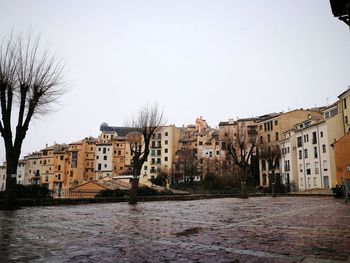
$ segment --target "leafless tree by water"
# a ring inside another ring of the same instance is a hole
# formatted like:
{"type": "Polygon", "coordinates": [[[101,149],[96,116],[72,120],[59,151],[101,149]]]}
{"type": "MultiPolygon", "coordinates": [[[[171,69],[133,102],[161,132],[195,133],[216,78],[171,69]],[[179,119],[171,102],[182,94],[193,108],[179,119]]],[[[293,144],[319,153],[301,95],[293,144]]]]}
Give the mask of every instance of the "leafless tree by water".
{"type": "Polygon", "coordinates": [[[50,107],[65,91],[62,79],[64,66],[61,61],[47,50],[41,51],[40,46],[40,37],[32,38],[31,36],[25,37],[21,35],[15,37],[12,35],[2,40],[0,48],[0,103],[1,109],[0,132],[3,138],[5,147],[7,169],[5,199],[2,209],[14,209],[17,207],[16,196],[16,174],[18,162],[21,152],[22,144],[26,136],[30,123],[34,117],[46,114],[50,109],[50,107]],[[15,127],[11,126],[15,123],[15,127]]]}
{"type": "Polygon", "coordinates": [[[132,157],[133,163],[132,162],[133,170],[133,177],[131,181],[130,197],[129,202],[131,204],[137,204],[137,194],[139,182],[139,177],[141,173],[142,166],[147,159],[149,155],[150,151],[150,142],[154,134],[161,129],[161,127],[165,125],[165,121],[162,110],[161,112],[156,104],[152,106],[146,106],[142,107],[137,115],[133,117],[129,125],[137,130],[128,134],[128,138],[127,138],[130,145],[130,149],[132,157]]]}

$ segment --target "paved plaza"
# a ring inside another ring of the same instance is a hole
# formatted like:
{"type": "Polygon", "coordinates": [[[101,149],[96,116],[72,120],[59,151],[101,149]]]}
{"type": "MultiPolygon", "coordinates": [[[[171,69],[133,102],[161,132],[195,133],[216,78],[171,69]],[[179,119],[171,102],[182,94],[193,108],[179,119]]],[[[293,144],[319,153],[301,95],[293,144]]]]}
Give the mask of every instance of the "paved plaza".
{"type": "Polygon", "coordinates": [[[132,207],[125,203],[93,204],[87,205],[40,207],[30,207],[15,211],[0,211],[0,262],[350,262],[350,206],[330,197],[258,197],[246,199],[233,198],[189,201],[144,202],[132,207]]]}

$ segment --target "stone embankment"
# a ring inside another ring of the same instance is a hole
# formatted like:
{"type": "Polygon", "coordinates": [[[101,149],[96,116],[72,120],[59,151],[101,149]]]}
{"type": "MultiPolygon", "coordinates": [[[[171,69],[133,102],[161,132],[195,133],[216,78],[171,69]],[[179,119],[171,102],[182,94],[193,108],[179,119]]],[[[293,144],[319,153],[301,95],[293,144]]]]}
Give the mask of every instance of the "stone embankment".
{"type": "MultiPolygon", "coordinates": [[[[129,199],[128,195],[123,197],[109,197],[87,198],[66,198],[58,199],[60,198],[44,199],[19,199],[20,205],[24,207],[29,206],[43,206],[62,205],[79,204],[102,203],[110,203],[127,202],[129,199]]],[[[241,198],[240,194],[186,194],[182,193],[182,194],[167,195],[149,196],[139,196],[138,199],[140,202],[159,201],[185,201],[206,199],[229,198],[241,198]]],[[[286,196],[309,197],[311,196],[316,197],[331,197],[333,193],[329,192],[295,192],[297,193],[277,194],[277,196],[286,196]]],[[[272,194],[260,193],[254,193],[247,196],[250,197],[269,196],[272,194]]],[[[2,200],[0,200],[1,205],[2,200]]]]}

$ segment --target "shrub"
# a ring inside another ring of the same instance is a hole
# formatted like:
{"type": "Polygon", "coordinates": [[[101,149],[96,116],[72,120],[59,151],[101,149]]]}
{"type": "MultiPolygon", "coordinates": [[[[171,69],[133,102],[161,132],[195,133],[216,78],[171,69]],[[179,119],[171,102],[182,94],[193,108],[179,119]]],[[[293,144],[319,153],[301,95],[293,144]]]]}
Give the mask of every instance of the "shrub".
{"type": "Polygon", "coordinates": [[[168,175],[165,173],[161,173],[155,177],[150,179],[151,183],[159,186],[166,186],[166,183],[168,175]]]}
{"type": "Polygon", "coordinates": [[[121,197],[129,195],[129,190],[126,190],[116,189],[114,190],[102,190],[98,195],[97,193],[96,197],[121,197]]]}
{"type": "MultiPolygon", "coordinates": [[[[173,193],[169,190],[165,190],[160,192],[152,188],[144,186],[142,186],[138,188],[138,196],[150,196],[165,195],[169,195],[173,193]]],[[[129,190],[123,190],[117,189],[115,190],[103,190],[95,197],[120,197],[129,196],[129,190]]]]}
{"type": "MultiPolygon", "coordinates": [[[[23,185],[17,184],[16,187],[16,194],[17,198],[52,198],[52,191],[50,190],[46,187],[38,185],[23,185]]],[[[6,192],[2,191],[4,192],[0,192],[0,198],[4,198],[4,193],[6,192]]]]}

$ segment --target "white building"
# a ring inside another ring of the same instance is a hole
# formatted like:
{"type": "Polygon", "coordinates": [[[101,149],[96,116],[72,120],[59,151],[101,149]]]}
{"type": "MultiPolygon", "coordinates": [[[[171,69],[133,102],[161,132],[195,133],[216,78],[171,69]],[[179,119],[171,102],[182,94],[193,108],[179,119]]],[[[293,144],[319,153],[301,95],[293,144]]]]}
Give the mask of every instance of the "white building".
{"type": "Polygon", "coordinates": [[[95,168],[96,180],[101,179],[108,178],[108,177],[112,178],[113,174],[113,145],[111,141],[107,142],[107,138],[104,142],[96,143],[95,158],[95,168]]]}
{"type": "MultiPolygon", "coordinates": [[[[20,160],[17,167],[16,183],[19,184],[25,185],[26,184],[25,175],[26,163],[24,160],[20,160]]],[[[6,163],[5,161],[1,167],[0,165],[0,191],[4,191],[6,187],[6,171],[7,171],[6,167],[6,163]]]]}
{"type": "Polygon", "coordinates": [[[282,182],[286,187],[287,185],[289,191],[297,191],[299,188],[298,182],[299,182],[297,170],[296,146],[295,128],[287,131],[282,134],[283,138],[280,142],[281,156],[280,164],[281,168],[282,182]]]}
{"type": "Polygon", "coordinates": [[[21,184],[24,185],[29,183],[27,183],[28,181],[25,177],[26,173],[25,175],[25,168],[26,162],[22,160],[20,160],[17,167],[17,173],[16,180],[17,184],[21,184]]]}
{"type": "Polygon", "coordinates": [[[338,104],[334,104],[324,110],[325,119],[316,119],[314,118],[308,119],[297,125],[295,134],[297,145],[296,144],[297,167],[299,186],[299,190],[304,190],[316,188],[330,188],[334,186],[336,181],[336,177],[334,151],[330,145],[344,134],[343,123],[341,114],[338,114],[338,104]]]}

